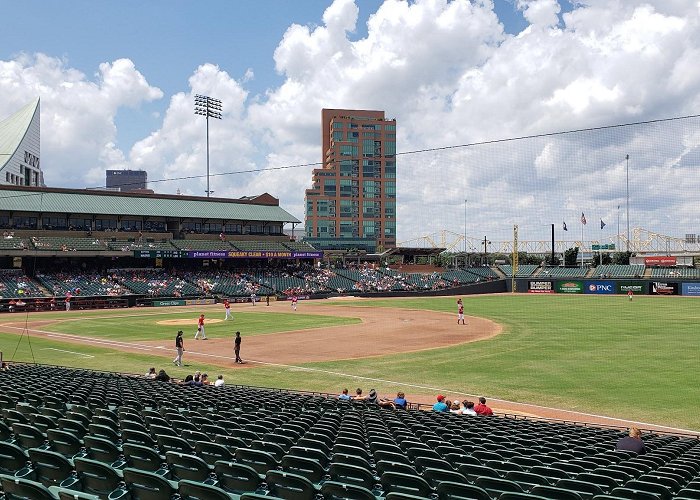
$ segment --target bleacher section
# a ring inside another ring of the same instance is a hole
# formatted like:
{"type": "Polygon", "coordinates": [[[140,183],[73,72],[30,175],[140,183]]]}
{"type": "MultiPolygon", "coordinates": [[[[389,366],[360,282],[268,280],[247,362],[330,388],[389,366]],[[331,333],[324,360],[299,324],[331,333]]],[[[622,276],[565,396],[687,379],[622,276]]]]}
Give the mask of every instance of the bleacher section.
{"type": "Polygon", "coordinates": [[[566,278],[580,278],[585,277],[588,271],[588,268],[575,267],[571,268],[561,267],[546,267],[541,270],[539,274],[536,275],[539,277],[566,278]]]}
{"type": "Polygon", "coordinates": [[[628,498],[651,499],[696,498],[700,495],[700,443],[697,438],[644,434],[646,455],[614,450],[616,441],[626,433],[619,430],[507,417],[471,417],[447,413],[386,409],[363,403],[342,402],[333,397],[242,387],[193,387],[120,375],[49,367],[16,365],[0,374],[0,486],[14,498],[84,498],[85,493],[113,498],[172,499],[177,492],[185,499],[356,499],[379,500],[430,498],[523,499],[559,499],[628,498]]]}
{"type": "Polygon", "coordinates": [[[609,264],[607,265],[601,265],[596,268],[593,277],[643,277],[645,266],[642,264],[631,265],[609,264]]]}
{"type": "Polygon", "coordinates": [[[102,276],[97,273],[65,273],[61,272],[52,274],[37,274],[37,279],[48,291],[51,295],[64,296],[68,293],[81,296],[117,296],[127,294],[132,292],[123,286],[107,277],[102,276]]]}
{"type": "Polygon", "coordinates": [[[469,273],[471,273],[475,275],[482,279],[499,279],[498,274],[494,270],[489,267],[481,267],[470,267],[466,269],[469,273]]]}
{"type": "Polygon", "coordinates": [[[180,250],[205,251],[229,251],[234,250],[233,246],[227,241],[213,240],[172,240],[171,242],[174,247],[180,250]]]}
{"type": "Polygon", "coordinates": [[[10,269],[6,270],[0,270],[0,298],[17,298],[40,297],[45,295],[40,286],[39,283],[23,274],[21,270],[10,269]]]}
{"type": "Polygon", "coordinates": [[[0,250],[24,250],[30,248],[30,243],[26,240],[21,238],[11,237],[4,237],[0,239],[0,250]]]}
{"type": "Polygon", "coordinates": [[[34,236],[29,239],[35,250],[43,251],[86,252],[101,252],[106,250],[105,243],[97,238],[75,237],[40,237],[34,236]]]}
{"type": "Polygon", "coordinates": [[[202,290],[195,285],[182,278],[165,273],[162,269],[135,269],[131,270],[116,270],[113,274],[114,279],[121,285],[137,294],[153,296],[171,297],[176,296],[194,296],[202,294],[202,290]]]}
{"type": "Polygon", "coordinates": [[[197,285],[199,289],[206,289],[212,294],[228,297],[247,297],[254,293],[259,293],[260,285],[243,273],[222,270],[220,271],[202,271],[195,273],[190,273],[186,274],[187,280],[197,285]]]}
{"type": "MultiPolygon", "coordinates": [[[[516,275],[517,278],[523,278],[531,276],[539,266],[532,264],[526,264],[522,265],[519,265],[516,275]]],[[[498,265],[499,269],[508,277],[513,277],[513,269],[511,265],[498,265]]]]}
{"type": "Polygon", "coordinates": [[[696,279],[700,279],[700,269],[692,268],[651,268],[651,276],[654,278],[675,278],[696,279]]]}
{"type": "Polygon", "coordinates": [[[107,242],[108,248],[113,251],[131,252],[139,250],[167,250],[171,251],[177,249],[170,243],[172,242],[166,240],[154,241],[150,241],[145,238],[140,239],[136,238],[124,239],[118,239],[114,238],[107,242]]]}

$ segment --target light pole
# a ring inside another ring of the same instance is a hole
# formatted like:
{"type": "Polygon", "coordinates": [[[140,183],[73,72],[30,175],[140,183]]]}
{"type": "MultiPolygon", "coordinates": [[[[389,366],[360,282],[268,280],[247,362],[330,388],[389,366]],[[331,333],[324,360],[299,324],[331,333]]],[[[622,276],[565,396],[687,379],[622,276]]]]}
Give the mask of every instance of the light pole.
{"type": "Polygon", "coordinates": [[[621,252],[620,243],[620,205],[618,205],[617,208],[617,252],[621,252]]]}
{"type": "Polygon", "coordinates": [[[626,156],[626,201],[627,207],[626,205],[627,233],[626,235],[627,239],[626,249],[629,254],[630,248],[630,231],[629,208],[629,153],[626,156]]]}
{"type": "Polygon", "coordinates": [[[206,157],[207,183],[206,194],[208,198],[213,191],[210,190],[210,179],[209,156],[209,118],[220,119],[222,118],[222,104],[221,100],[198,94],[195,97],[195,101],[194,108],[195,114],[205,116],[206,120],[206,157]]]}

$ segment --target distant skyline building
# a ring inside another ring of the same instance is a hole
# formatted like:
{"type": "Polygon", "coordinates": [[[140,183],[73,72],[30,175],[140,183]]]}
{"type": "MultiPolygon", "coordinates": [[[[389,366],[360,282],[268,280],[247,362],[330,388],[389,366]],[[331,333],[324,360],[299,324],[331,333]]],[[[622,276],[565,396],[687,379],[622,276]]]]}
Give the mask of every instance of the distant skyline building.
{"type": "Polygon", "coordinates": [[[314,169],[312,175],[313,187],[305,191],[305,240],[320,249],[355,249],[375,252],[396,246],[396,119],[386,120],[384,111],[331,109],[322,109],[322,168],[314,169]]]}
{"type": "Polygon", "coordinates": [[[45,185],[40,163],[40,99],[37,98],[12,115],[0,121],[0,184],[8,185],[42,187],[45,185]]]}
{"type": "Polygon", "coordinates": [[[110,190],[117,190],[125,192],[139,190],[147,190],[147,172],[143,170],[133,170],[125,169],[123,170],[106,170],[106,188],[110,190]]]}

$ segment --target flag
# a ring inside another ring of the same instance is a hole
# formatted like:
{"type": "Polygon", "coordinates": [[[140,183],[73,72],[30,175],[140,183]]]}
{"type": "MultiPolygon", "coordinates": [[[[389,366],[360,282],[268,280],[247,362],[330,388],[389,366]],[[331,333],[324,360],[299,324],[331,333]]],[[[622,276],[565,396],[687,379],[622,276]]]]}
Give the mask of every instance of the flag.
{"type": "Polygon", "coordinates": [[[580,220],[583,225],[586,225],[587,223],[585,216],[586,215],[582,212],[581,218],[580,220]]]}
{"type": "Polygon", "coordinates": [[[567,226],[564,220],[563,223],[563,229],[564,231],[568,231],[567,226]]]}
{"type": "Polygon", "coordinates": [[[600,221],[600,225],[601,231],[606,225],[602,219],[600,221]]]}

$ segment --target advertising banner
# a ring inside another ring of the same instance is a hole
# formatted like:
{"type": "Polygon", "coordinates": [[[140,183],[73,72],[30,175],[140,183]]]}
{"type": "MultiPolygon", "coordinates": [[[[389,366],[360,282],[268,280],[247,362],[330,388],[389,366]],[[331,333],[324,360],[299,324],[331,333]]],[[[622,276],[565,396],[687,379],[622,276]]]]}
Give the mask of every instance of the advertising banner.
{"type": "Polygon", "coordinates": [[[209,305],[214,304],[216,303],[216,299],[211,298],[207,298],[205,299],[189,299],[185,300],[185,305],[209,305]]]}
{"type": "Polygon", "coordinates": [[[259,258],[278,258],[285,259],[308,258],[323,258],[323,251],[306,251],[302,252],[292,251],[238,251],[216,250],[197,251],[195,250],[138,250],[134,252],[134,257],[139,258],[155,258],[159,259],[166,258],[214,259],[259,258]]]}
{"type": "Polygon", "coordinates": [[[697,282],[693,283],[682,283],[682,295],[687,296],[700,296],[700,283],[697,282]]]}
{"type": "Polygon", "coordinates": [[[651,287],[651,294],[660,295],[677,295],[679,291],[679,283],[659,282],[652,282],[651,287]]]}
{"type": "Polygon", "coordinates": [[[647,283],[642,281],[621,281],[617,283],[617,293],[622,294],[626,294],[631,291],[635,294],[647,294],[647,283]]]}
{"type": "Polygon", "coordinates": [[[615,294],[615,281],[585,281],[584,293],[589,294],[615,294]]]}
{"type": "Polygon", "coordinates": [[[186,301],[184,300],[154,300],[152,304],[153,304],[154,307],[165,307],[178,306],[182,306],[186,305],[186,301]]]}
{"type": "Polygon", "coordinates": [[[584,285],[582,281],[562,281],[558,282],[557,281],[556,290],[557,293],[579,293],[577,294],[583,293],[584,289],[584,285]]]}
{"type": "Polygon", "coordinates": [[[529,281],[528,286],[528,293],[555,293],[552,281],[529,281]]]}
{"type": "Polygon", "coordinates": [[[675,256],[654,256],[652,257],[645,257],[644,260],[645,265],[650,267],[657,266],[676,266],[677,260],[675,256]]]}

